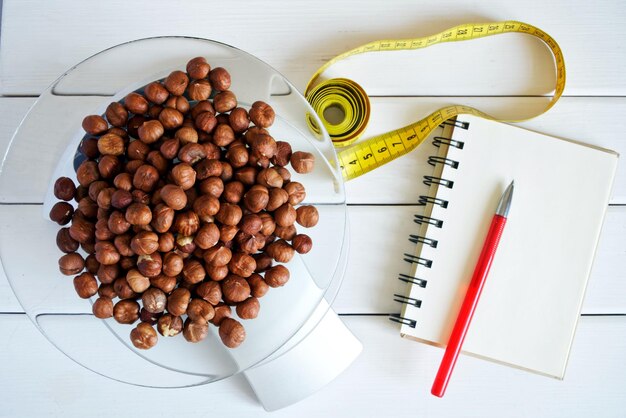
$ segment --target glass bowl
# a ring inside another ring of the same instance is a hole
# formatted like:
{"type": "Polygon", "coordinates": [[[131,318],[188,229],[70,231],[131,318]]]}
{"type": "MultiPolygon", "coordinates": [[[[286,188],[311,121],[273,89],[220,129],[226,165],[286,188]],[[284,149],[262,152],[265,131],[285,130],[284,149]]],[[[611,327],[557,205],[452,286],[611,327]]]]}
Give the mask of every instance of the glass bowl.
{"type": "Polygon", "coordinates": [[[92,371],[119,381],[151,387],[180,387],[210,383],[245,370],[261,362],[287,343],[295,344],[293,337],[304,324],[321,318],[319,307],[330,305],[340,285],[347,256],[347,219],[344,188],[334,149],[326,131],[318,135],[308,130],[305,115],[314,113],[305,99],[285,77],[260,60],[231,46],[204,39],[184,37],[158,37],[129,42],[104,50],[70,69],[41,94],[16,131],[0,168],[0,202],[24,205],[13,215],[15,219],[3,219],[5,233],[0,238],[0,259],[12,288],[25,311],[45,337],[70,358],[92,371]],[[314,241],[313,249],[306,255],[296,255],[288,265],[292,277],[284,287],[272,289],[262,299],[258,318],[243,322],[247,335],[245,342],[235,350],[224,347],[214,326],[210,326],[209,336],[198,344],[189,343],[180,335],[174,338],[159,337],[158,345],[149,350],[137,350],[130,341],[129,334],[132,326],[118,324],[114,319],[100,320],[92,315],[92,300],[83,300],[76,295],[71,277],[63,276],[58,269],[57,259],[62,255],[54,241],[59,227],[48,219],[49,210],[56,201],[52,191],[55,179],[63,175],[75,179],[75,168],[85,157],[77,150],[84,134],[81,128],[82,118],[89,114],[103,114],[109,102],[120,100],[131,91],[137,91],[153,80],[162,79],[175,69],[183,70],[187,61],[194,56],[205,56],[213,68],[220,66],[228,69],[232,78],[232,90],[237,96],[240,106],[248,107],[256,100],[266,101],[276,110],[276,121],[269,131],[275,139],[289,141],[294,149],[316,154],[316,166],[312,173],[303,176],[293,172],[293,179],[303,183],[307,191],[306,203],[316,205],[321,216],[318,225],[305,231],[314,241]]]}

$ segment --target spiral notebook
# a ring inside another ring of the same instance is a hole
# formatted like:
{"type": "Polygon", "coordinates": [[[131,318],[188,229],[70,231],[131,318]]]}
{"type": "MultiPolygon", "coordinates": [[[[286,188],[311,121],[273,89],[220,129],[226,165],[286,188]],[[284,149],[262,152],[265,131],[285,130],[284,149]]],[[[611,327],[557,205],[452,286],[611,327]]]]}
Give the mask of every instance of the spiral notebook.
{"type": "Polygon", "coordinates": [[[402,313],[390,318],[401,323],[401,336],[438,346],[446,345],[499,198],[510,181],[515,180],[515,194],[504,233],[463,347],[464,353],[560,379],[563,378],[615,173],[618,154],[605,149],[544,135],[509,125],[464,115],[445,129],[442,137],[434,138],[439,153],[430,157],[428,163],[435,166],[433,174],[425,176],[424,181],[430,186],[429,195],[420,197],[420,203],[425,204],[424,215],[415,215],[416,231],[409,238],[417,244],[415,253],[403,255],[412,266],[409,274],[401,274],[399,279],[408,283],[406,293],[394,298],[403,304],[402,313]]]}

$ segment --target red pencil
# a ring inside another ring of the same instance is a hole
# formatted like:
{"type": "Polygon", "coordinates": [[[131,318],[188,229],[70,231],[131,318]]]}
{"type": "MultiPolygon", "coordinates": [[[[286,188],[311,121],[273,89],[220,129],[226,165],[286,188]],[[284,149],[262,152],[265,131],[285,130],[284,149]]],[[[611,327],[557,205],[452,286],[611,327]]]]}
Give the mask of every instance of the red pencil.
{"type": "Polygon", "coordinates": [[[468,289],[456,321],[438,371],[431,390],[432,395],[443,397],[474,313],[499,243],[507,218],[511,204],[514,186],[512,181],[503,194],[498,205],[479,257],[468,289]]]}

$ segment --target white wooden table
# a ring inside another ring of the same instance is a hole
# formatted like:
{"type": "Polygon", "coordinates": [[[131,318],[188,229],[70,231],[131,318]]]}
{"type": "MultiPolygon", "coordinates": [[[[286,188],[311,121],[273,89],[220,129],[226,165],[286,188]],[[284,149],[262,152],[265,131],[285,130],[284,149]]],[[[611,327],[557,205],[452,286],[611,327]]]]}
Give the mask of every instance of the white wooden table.
{"type": "MultiPolygon", "coordinates": [[[[522,124],[538,131],[597,144],[626,154],[626,6],[621,2],[555,1],[525,0],[466,2],[459,0],[398,1],[260,2],[155,1],[3,0],[0,55],[0,150],[3,154],[16,127],[39,93],[67,68],[94,53],[124,41],[158,35],[190,35],[218,40],[248,51],[277,68],[302,90],[311,73],[330,57],[372,39],[424,36],[464,22],[514,19],[529,22],[549,32],[562,46],[569,71],[565,97],[547,114],[522,124]]],[[[351,225],[351,255],[344,284],[333,306],[364,346],[363,354],[345,373],[314,396],[273,415],[306,417],[321,416],[476,416],[617,417],[626,415],[626,206],[626,166],[620,166],[565,380],[556,381],[463,356],[445,399],[436,399],[428,394],[442,351],[399,338],[397,328],[386,319],[388,313],[399,311],[391,296],[403,287],[394,277],[406,269],[400,254],[412,248],[406,237],[418,195],[425,193],[418,174],[423,173],[424,153],[418,151],[348,184],[347,189],[351,225]]],[[[508,35],[466,43],[437,46],[428,50],[391,56],[361,56],[339,66],[336,72],[361,82],[373,97],[373,118],[366,136],[410,123],[441,104],[460,102],[507,117],[539,110],[554,81],[549,53],[540,43],[522,35],[508,35]]],[[[238,376],[207,386],[188,389],[156,390],[117,383],[83,369],[55,349],[30,323],[0,272],[0,417],[65,416],[266,416],[244,379],[238,376]]],[[[25,207],[19,199],[0,206],[0,222],[6,226],[25,207]]],[[[13,190],[0,190],[3,195],[20,195],[21,182],[16,180],[13,190]]]]}

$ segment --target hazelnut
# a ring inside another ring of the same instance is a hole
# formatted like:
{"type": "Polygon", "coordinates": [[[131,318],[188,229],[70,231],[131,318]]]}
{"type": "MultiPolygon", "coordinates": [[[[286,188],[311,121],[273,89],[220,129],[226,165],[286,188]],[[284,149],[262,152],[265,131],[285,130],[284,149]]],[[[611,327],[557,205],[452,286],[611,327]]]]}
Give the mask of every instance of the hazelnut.
{"type": "Polygon", "coordinates": [[[289,196],[287,192],[283,189],[277,188],[271,188],[269,191],[269,200],[265,210],[270,211],[274,211],[284,204],[288,202],[289,196]]]}
{"type": "Polygon", "coordinates": [[[314,206],[306,205],[305,206],[301,206],[296,210],[297,214],[297,222],[301,225],[307,228],[315,226],[318,222],[319,218],[319,214],[317,209],[314,206]]]}
{"type": "Polygon", "coordinates": [[[222,165],[220,161],[216,159],[211,159],[207,158],[197,163],[194,168],[196,171],[198,180],[204,180],[210,177],[219,177],[222,173],[223,169],[222,165]]]}
{"type": "Polygon", "coordinates": [[[213,247],[218,243],[220,236],[220,232],[218,227],[213,223],[209,223],[203,225],[198,231],[194,239],[194,243],[200,248],[204,250],[209,249],[213,247]]]}
{"type": "Polygon", "coordinates": [[[266,103],[262,101],[257,101],[253,103],[249,113],[252,123],[259,127],[266,128],[272,125],[274,121],[275,117],[275,113],[272,107],[266,103]]]}
{"type": "Polygon", "coordinates": [[[93,135],[100,135],[108,130],[108,125],[106,121],[101,116],[97,115],[91,115],[85,117],[82,122],[82,127],[88,134],[93,135]]]}
{"type": "Polygon", "coordinates": [[[206,338],[208,334],[208,323],[202,322],[192,321],[189,317],[184,324],[183,331],[183,335],[185,339],[189,342],[195,343],[200,341],[206,338]]]}
{"type": "Polygon", "coordinates": [[[120,254],[115,247],[114,244],[108,241],[100,241],[95,244],[95,253],[97,261],[105,265],[115,264],[119,262],[120,258],[120,254]]]}
{"type": "Polygon", "coordinates": [[[292,154],[290,161],[293,168],[296,172],[302,174],[311,172],[313,170],[315,162],[315,158],[313,154],[306,152],[297,151],[292,154]]]}
{"type": "Polygon", "coordinates": [[[267,213],[262,213],[259,215],[263,223],[263,224],[261,228],[261,233],[266,236],[270,236],[274,231],[276,227],[276,226],[275,222],[272,216],[267,213]]]}
{"type": "Polygon", "coordinates": [[[199,229],[200,221],[196,213],[192,211],[186,211],[188,212],[178,213],[175,217],[173,225],[173,231],[186,236],[192,236],[199,229]]]}
{"type": "Polygon", "coordinates": [[[209,177],[201,182],[198,187],[200,192],[204,194],[210,195],[218,199],[222,194],[224,190],[224,184],[222,179],[218,177],[209,177]]]}
{"type": "Polygon", "coordinates": [[[119,189],[114,191],[111,197],[111,205],[115,208],[120,209],[124,209],[132,203],[132,196],[130,192],[122,189],[119,189]]]}
{"type": "Polygon", "coordinates": [[[210,97],[212,90],[211,86],[207,80],[201,79],[202,80],[197,80],[190,83],[188,90],[188,94],[190,99],[196,101],[206,100],[210,97]]]}
{"type": "Polygon", "coordinates": [[[211,84],[215,89],[220,91],[224,91],[229,89],[231,84],[231,79],[230,75],[227,70],[221,67],[217,67],[209,72],[209,80],[211,84]]]}
{"type": "Polygon", "coordinates": [[[182,96],[186,90],[189,80],[187,76],[184,72],[176,70],[170,73],[164,82],[166,88],[172,95],[177,96],[182,96]]]}
{"type": "Polygon", "coordinates": [[[113,102],[108,105],[105,114],[106,118],[111,125],[117,127],[123,127],[127,124],[128,118],[128,112],[123,105],[118,102],[113,102]]]}
{"type": "Polygon", "coordinates": [[[265,274],[265,282],[271,287],[280,287],[287,283],[290,277],[289,270],[285,266],[281,265],[277,265],[269,269],[265,274]]]}
{"type": "Polygon", "coordinates": [[[196,104],[192,110],[191,108],[191,117],[195,120],[202,113],[207,112],[213,115],[217,114],[216,113],[212,103],[210,101],[206,100],[205,101],[201,101],[196,104]]]}
{"type": "Polygon", "coordinates": [[[90,137],[92,138],[84,138],[81,142],[79,150],[83,154],[89,159],[94,159],[98,157],[99,153],[97,147],[97,138],[90,137]]]}
{"type": "Polygon", "coordinates": [[[249,191],[245,193],[244,198],[244,206],[253,213],[257,213],[266,208],[269,201],[269,193],[267,187],[259,185],[254,185],[249,191]]]}
{"type": "Polygon", "coordinates": [[[167,297],[164,292],[160,289],[152,287],[144,291],[142,295],[142,304],[144,309],[151,313],[160,313],[164,311],[166,307],[167,303],[167,297]]]}
{"type": "Polygon", "coordinates": [[[139,304],[131,299],[123,299],[116,303],[113,309],[113,318],[121,324],[131,324],[139,319],[139,304]]]}
{"type": "Polygon", "coordinates": [[[252,255],[255,259],[257,267],[255,270],[257,273],[265,271],[271,267],[274,259],[265,253],[260,253],[252,255]]]}
{"type": "Polygon", "coordinates": [[[210,69],[210,65],[209,65],[204,57],[195,57],[188,62],[186,66],[186,70],[189,76],[193,79],[202,79],[206,78],[209,73],[210,69]]]}
{"type": "Polygon", "coordinates": [[[295,251],[287,242],[281,239],[281,240],[276,241],[269,244],[266,250],[266,253],[273,258],[278,262],[283,263],[287,263],[293,258],[295,251]]]}
{"type": "Polygon", "coordinates": [[[226,303],[236,303],[241,302],[249,297],[250,293],[250,288],[248,282],[244,278],[234,275],[230,275],[221,282],[223,296],[226,303]]]}
{"type": "Polygon", "coordinates": [[[150,278],[158,276],[162,270],[162,260],[161,255],[157,252],[149,255],[142,255],[138,257],[137,266],[138,270],[144,275],[150,278]]]}
{"type": "Polygon", "coordinates": [[[244,301],[237,304],[236,307],[236,312],[238,316],[242,319],[253,319],[257,317],[260,309],[260,305],[259,301],[256,297],[252,296],[244,301]]]}
{"type": "Polygon", "coordinates": [[[150,324],[145,322],[141,322],[132,330],[130,334],[130,338],[132,343],[136,348],[145,350],[151,348],[157,344],[158,337],[156,332],[150,324]]]}
{"type": "Polygon", "coordinates": [[[248,282],[251,289],[251,295],[256,298],[259,298],[263,296],[267,293],[269,289],[269,285],[265,282],[261,275],[257,273],[253,273],[248,279],[248,282]]]}
{"type": "MultiPolygon", "coordinates": [[[[184,126],[176,131],[175,135],[175,139],[179,140],[181,145],[185,145],[189,143],[197,143],[199,138],[198,133],[193,127],[184,126]]],[[[174,157],[176,154],[174,152],[174,157]]]]}
{"type": "Polygon", "coordinates": [[[246,141],[249,145],[251,145],[254,139],[260,134],[269,135],[269,131],[263,128],[257,126],[253,126],[248,129],[244,135],[244,137],[246,141]]]}
{"type": "Polygon", "coordinates": [[[134,187],[145,192],[151,192],[156,185],[159,179],[159,174],[156,168],[151,165],[143,164],[138,168],[133,177],[133,183],[134,187]]]}
{"type": "Polygon", "coordinates": [[[130,246],[134,253],[138,255],[146,255],[151,254],[158,250],[159,245],[158,236],[156,233],[148,231],[141,231],[134,236],[130,242],[130,246]]]}
{"type": "Polygon", "coordinates": [[[201,195],[194,201],[193,206],[193,211],[197,214],[201,221],[206,222],[212,222],[214,216],[216,215],[220,208],[220,204],[218,199],[210,195],[201,195]]]}
{"type": "Polygon", "coordinates": [[[270,159],[276,154],[277,150],[277,146],[276,142],[270,135],[262,134],[258,134],[251,140],[251,147],[253,154],[270,159]]]}
{"type": "Polygon", "coordinates": [[[186,114],[189,110],[190,106],[188,100],[183,96],[171,96],[165,103],[164,107],[168,108],[172,108],[177,110],[183,114],[186,114]]]}
{"type": "Polygon", "coordinates": [[[207,323],[214,317],[215,313],[213,306],[208,302],[202,299],[192,299],[188,306],[187,311],[188,318],[192,320],[190,321],[207,323]]]}
{"type": "Polygon", "coordinates": [[[71,236],[69,232],[69,227],[64,227],[66,228],[61,228],[58,232],[56,236],[56,242],[57,246],[62,252],[66,253],[70,253],[74,252],[78,249],[79,245],[78,241],[74,240],[71,236]]]}
{"type": "Polygon", "coordinates": [[[98,290],[98,295],[101,297],[106,297],[112,299],[116,298],[117,294],[114,289],[112,284],[101,284],[98,290]]]}
{"type": "MultiPolygon", "coordinates": [[[[176,138],[172,138],[163,141],[159,149],[161,154],[165,159],[170,160],[176,158],[180,148],[180,140],[176,138]]],[[[180,128],[183,129],[185,128],[180,128]]]]}
{"type": "Polygon", "coordinates": [[[238,144],[233,143],[229,148],[226,154],[226,157],[233,167],[238,168],[245,166],[249,160],[249,153],[245,145],[236,143],[238,144]]]}
{"type": "Polygon", "coordinates": [[[115,236],[108,227],[108,218],[100,218],[96,223],[96,231],[95,235],[97,240],[101,241],[112,240],[115,236]]]}
{"type": "Polygon", "coordinates": [[[290,203],[286,203],[276,209],[274,213],[274,217],[275,221],[278,226],[289,227],[287,226],[293,225],[296,220],[297,216],[297,212],[290,203]]]}
{"type": "Polygon", "coordinates": [[[158,115],[159,115],[163,108],[162,106],[156,104],[151,106],[150,107],[148,111],[148,116],[152,119],[158,119],[158,115]]]}
{"type": "MultiPolygon", "coordinates": [[[[161,290],[165,293],[170,293],[175,288],[177,284],[177,279],[174,277],[168,276],[161,274],[155,277],[149,279],[152,286],[161,290]]],[[[181,264],[182,267],[182,261],[181,264]]]]}
{"type": "Polygon", "coordinates": [[[166,313],[158,319],[157,328],[160,334],[166,337],[172,337],[179,334],[183,328],[183,323],[182,319],[178,316],[174,316],[168,313],[166,313]]]}
{"type": "Polygon", "coordinates": [[[79,273],[84,269],[85,265],[83,257],[79,254],[74,252],[69,253],[64,255],[60,258],[58,262],[61,273],[65,275],[75,275],[79,273]]]}
{"type": "Polygon", "coordinates": [[[135,114],[141,115],[145,114],[148,110],[149,105],[146,99],[141,95],[137,93],[132,92],[127,95],[124,100],[124,105],[127,110],[135,114]]]}
{"type": "Polygon", "coordinates": [[[219,210],[215,216],[218,221],[225,225],[233,226],[238,224],[242,217],[242,210],[238,205],[229,203],[222,203],[219,210]]]}
{"type": "Polygon", "coordinates": [[[292,149],[289,143],[284,141],[277,141],[276,144],[277,148],[275,153],[271,160],[274,165],[283,167],[289,164],[291,157],[292,153],[292,149]]]}
{"type": "Polygon", "coordinates": [[[108,211],[110,209],[111,205],[112,196],[115,190],[114,188],[105,188],[98,194],[97,201],[98,207],[101,209],[107,210],[108,211]]]}
{"type": "Polygon", "coordinates": [[[205,269],[206,271],[208,276],[214,281],[220,281],[224,279],[228,276],[229,272],[228,267],[226,266],[219,266],[207,265],[205,269]]]}
{"type": "Polygon", "coordinates": [[[168,130],[179,128],[183,123],[184,117],[182,113],[176,109],[167,107],[160,112],[158,119],[165,129],[168,130]]]}
{"type": "Polygon", "coordinates": [[[179,150],[178,157],[181,161],[192,165],[199,161],[203,159],[207,156],[205,149],[201,144],[194,143],[190,143],[185,145],[179,150]]]}
{"type": "Polygon", "coordinates": [[[98,194],[104,189],[109,187],[108,183],[107,182],[102,180],[97,180],[99,181],[95,181],[89,185],[89,196],[93,201],[97,201],[98,194]]]}
{"type": "Polygon", "coordinates": [[[187,190],[194,186],[196,179],[196,171],[189,164],[185,163],[180,163],[173,167],[171,174],[173,181],[184,190],[187,190]]]}
{"type": "Polygon", "coordinates": [[[194,122],[196,128],[204,132],[208,133],[212,133],[215,128],[217,124],[217,120],[215,116],[212,112],[202,112],[196,117],[194,122]]]}
{"type": "Polygon", "coordinates": [[[163,252],[161,253],[166,253],[173,250],[175,247],[175,239],[173,234],[169,232],[166,232],[159,235],[158,243],[159,243],[158,251],[163,252]]]}
{"type": "Polygon", "coordinates": [[[234,274],[245,278],[250,276],[256,268],[256,262],[254,258],[249,255],[242,253],[234,253],[228,265],[230,271],[234,274]]]}
{"type": "MultiPolygon", "coordinates": [[[[150,151],[150,146],[140,140],[134,140],[129,143],[127,151],[127,157],[131,160],[137,160],[144,161],[147,155],[150,151]]],[[[127,164],[126,171],[128,171],[128,162],[127,164]]]]}
{"type": "Polygon", "coordinates": [[[152,220],[150,224],[154,230],[160,233],[164,233],[169,230],[173,222],[175,214],[175,210],[164,204],[157,204],[152,213],[152,220]]]}
{"type": "Polygon", "coordinates": [[[295,236],[297,233],[297,231],[294,225],[291,225],[287,227],[277,226],[275,230],[274,231],[274,235],[285,240],[292,240],[295,236]]]}
{"type": "Polygon", "coordinates": [[[142,203],[133,203],[129,205],[125,213],[125,217],[128,222],[132,225],[148,225],[152,220],[152,213],[147,205],[142,203]]]}
{"type": "Polygon", "coordinates": [[[155,81],[147,85],[144,89],[144,93],[147,99],[153,103],[160,105],[166,101],[169,97],[169,93],[165,87],[159,82],[155,81]]]}
{"type": "Polygon", "coordinates": [[[236,134],[240,134],[244,132],[248,129],[250,123],[250,119],[248,113],[244,108],[239,107],[232,110],[229,115],[229,123],[231,127],[236,134]]]}
{"type": "Polygon", "coordinates": [[[284,190],[288,193],[289,197],[288,203],[293,206],[297,205],[303,201],[306,196],[305,190],[301,183],[297,182],[289,182],[284,186],[284,190]]]}
{"type": "Polygon", "coordinates": [[[73,281],[74,287],[79,297],[85,299],[89,298],[97,294],[98,289],[98,285],[94,275],[88,272],[84,272],[74,278],[73,281]]]}
{"type": "Polygon", "coordinates": [[[136,269],[131,269],[126,274],[126,280],[128,284],[133,291],[137,293],[141,293],[147,290],[150,286],[150,279],[142,274],[136,269]]]}
{"type": "Polygon", "coordinates": [[[102,319],[109,318],[113,316],[113,303],[111,297],[102,296],[95,300],[92,307],[92,311],[95,317],[102,319]]]}
{"type": "Polygon", "coordinates": [[[233,109],[237,106],[237,101],[236,97],[233,92],[229,91],[230,90],[226,90],[216,94],[213,100],[213,105],[216,111],[220,113],[224,113],[228,112],[233,109]]]}
{"type": "Polygon", "coordinates": [[[232,253],[230,249],[223,246],[215,246],[211,248],[204,252],[203,257],[204,261],[209,265],[214,266],[226,266],[230,261],[232,257],[232,253]]]}
{"type": "Polygon", "coordinates": [[[176,240],[176,246],[179,253],[185,258],[190,254],[194,252],[196,248],[196,244],[193,242],[194,236],[186,236],[178,233],[176,240]]]}
{"type": "MultiPolygon", "coordinates": [[[[123,234],[129,230],[131,225],[126,219],[124,213],[117,211],[113,211],[109,217],[107,226],[110,231],[114,234],[123,234]]],[[[134,254],[121,254],[128,256],[134,254]]]]}
{"type": "Polygon", "coordinates": [[[222,147],[226,147],[235,140],[235,135],[233,129],[227,124],[218,124],[213,132],[213,143],[218,146],[222,147]]]}
{"type": "Polygon", "coordinates": [[[182,272],[184,279],[187,283],[194,284],[202,282],[206,276],[206,272],[202,265],[198,260],[194,259],[189,259],[184,262],[184,266],[182,272]]]}
{"type": "Polygon", "coordinates": [[[140,321],[151,325],[155,325],[160,317],[164,314],[162,313],[152,313],[141,307],[140,312],[140,321]]]}
{"type": "Polygon", "coordinates": [[[84,197],[79,201],[77,211],[79,211],[84,217],[89,219],[93,219],[97,217],[98,209],[99,209],[97,203],[92,200],[92,199],[88,197],[84,197]]]}
{"type": "Polygon", "coordinates": [[[97,269],[95,273],[100,281],[100,282],[104,284],[108,284],[112,283],[119,277],[120,273],[120,268],[119,264],[104,265],[99,263],[97,269]]]}
{"type": "Polygon", "coordinates": [[[221,287],[219,283],[214,281],[205,281],[198,286],[195,291],[197,295],[214,306],[218,304],[222,297],[221,287]]]}
{"type": "Polygon", "coordinates": [[[182,271],[184,266],[183,259],[180,255],[171,252],[166,254],[163,258],[163,274],[174,277],[179,275],[182,271]]]}
{"type": "Polygon", "coordinates": [[[169,313],[175,316],[180,316],[185,314],[191,297],[189,290],[182,288],[176,288],[171,294],[168,298],[167,303],[167,309],[169,313]]]}
{"type": "Polygon", "coordinates": [[[163,124],[158,120],[148,120],[143,123],[138,129],[139,139],[145,144],[151,144],[159,140],[163,136],[165,128],[163,124]]]}
{"type": "Polygon", "coordinates": [[[137,294],[133,291],[125,277],[117,277],[113,283],[113,287],[115,291],[120,299],[130,299],[135,298],[137,294]]]}
{"type": "Polygon", "coordinates": [[[74,209],[73,206],[66,202],[57,202],[50,211],[50,219],[60,225],[65,225],[70,222],[74,213],[74,209]]]}
{"type": "Polygon", "coordinates": [[[229,203],[238,203],[242,199],[244,191],[244,184],[238,181],[233,181],[225,185],[223,194],[222,195],[223,200],[229,203]]]}
{"type": "Polygon", "coordinates": [[[91,160],[85,160],[78,168],[76,172],[78,181],[80,185],[84,186],[88,186],[92,183],[100,178],[98,168],[96,162],[91,160]]]}
{"type": "Polygon", "coordinates": [[[239,168],[235,171],[234,176],[236,179],[246,185],[250,185],[251,186],[255,184],[255,180],[256,178],[257,172],[256,168],[248,166],[248,167],[239,168]]]}
{"type": "Polygon", "coordinates": [[[164,186],[161,190],[161,197],[166,204],[171,208],[175,210],[180,210],[184,208],[187,204],[187,196],[182,188],[178,186],[169,184],[164,186]]]}
{"type": "Polygon", "coordinates": [[[100,154],[105,155],[112,155],[116,156],[124,154],[125,145],[124,147],[124,140],[119,136],[115,134],[111,133],[107,133],[98,139],[97,146],[100,154]]]}
{"type": "MultiPolygon", "coordinates": [[[[130,246],[131,238],[130,234],[124,234],[118,235],[114,238],[114,244],[117,250],[121,256],[126,257],[131,257],[136,255],[130,246]]],[[[121,217],[122,215],[118,213],[121,217]]]]}
{"type": "Polygon", "coordinates": [[[82,244],[84,243],[93,242],[95,235],[95,225],[92,223],[80,217],[74,217],[71,225],[69,231],[71,238],[72,238],[82,244]]]}
{"type": "Polygon", "coordinates": [[[66,177],[61,177],[56,180],[54,187],[54,196],[61,200],[68,201],[73,199],[75,195],[76,191],[76,187],[74,183],[70,178],[66,177]]]}
{"type": "Polygon", "coordinates": [[[308,235],[304,234],[298,234],[293,238],[292,243],[294,250],[300,254],[306,254],[311,250],[312,246],[312,240],[308,235]]]}
{"type": "Polygon", "coordinates": [[[248,214],[243,217],[241,222],[239,226],[241,231],[245,233],[250,235],[254,235],[258,233],[261,229],[263,225],[263,220],[259,215],[253,214],[248,214]]]}
{"type": "Polygon", "coordinates": [[[258,173],[256,178],[256,182],[261,185],[265,186],[269,188],[270,187],[281,188],[283,184],[283,180],[279,173],[273,168],[265,168],[258,173]]]}
{"type": "Polygon", "coordinates": [[[219,326],[219,334],[222,341],[224,345],[230,348],[235,348],[239,346],[245,339],[246,335],[244,327],[237,321],[231,318],[224,318],[221,322],[219,326]]]}

